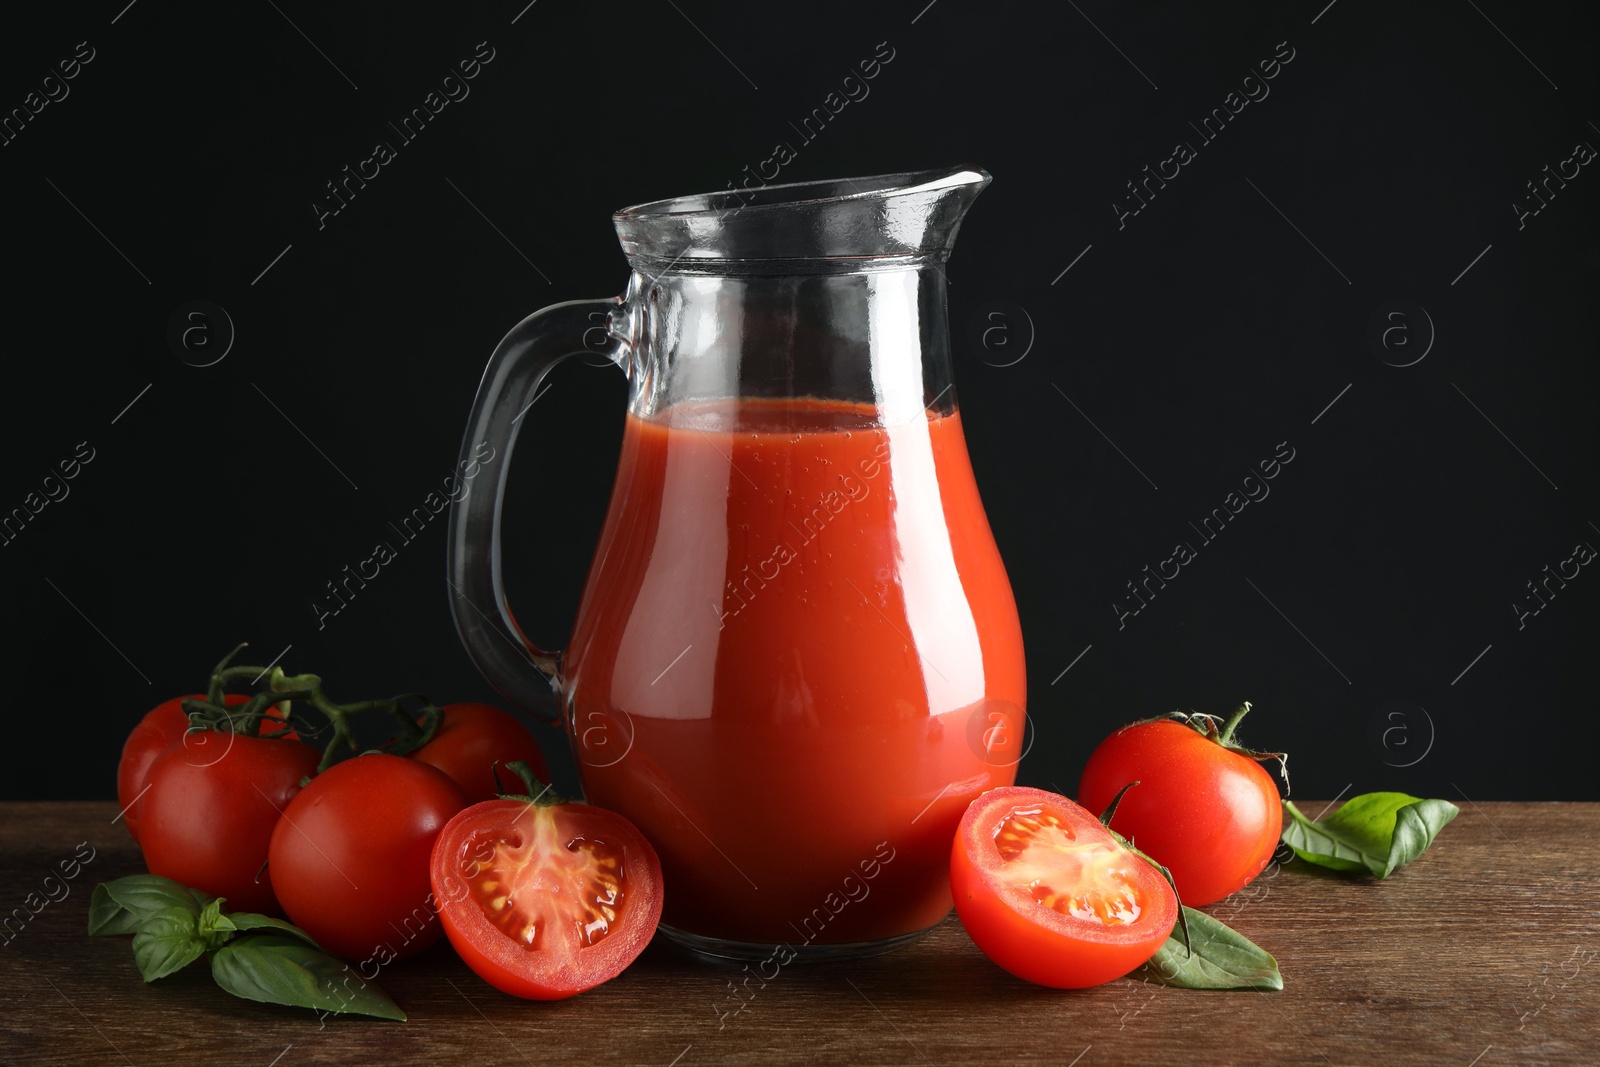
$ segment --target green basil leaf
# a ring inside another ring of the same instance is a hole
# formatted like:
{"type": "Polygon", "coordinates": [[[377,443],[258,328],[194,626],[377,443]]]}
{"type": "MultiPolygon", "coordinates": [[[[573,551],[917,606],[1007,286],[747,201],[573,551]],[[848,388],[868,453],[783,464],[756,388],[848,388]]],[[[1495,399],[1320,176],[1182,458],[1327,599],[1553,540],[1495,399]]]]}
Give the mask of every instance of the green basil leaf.
{"type": "Polygon", "coordinates": [[[204,954],[207,948],[206,941],[199,935],[196,917],[184,907],[172,907],[157,911],[144,917],[133,939],[133,949],[136,963],[144,979],[148,983],[180,970],[204,954]]]}
{"type": "Polygon", "coordinates": [[[1288,819],[1281,837],[1304,861],[1345,872],[1364,872],[1381,880],[1422,853],[1442,828],[1459,813],[1458,807],[1445,800],[1426,800],[1395,792],[1379,792],[1356,796],[1330,816],[1312,822],[1289,801],[1283,802],[1288,819]]]}
{"type": "Polygon", "coordinates": [[[1282,841],[1290,846],[1300,858],[1308,862],[1335,870],[1359,872],[1368,870],[1370,857],[1359,844],[1346,841],[1325,829],[1321,823],[1308,819],[1291,801],[1284,801],[1283,806],[1287,817],[1281,836],[1282,841]]]}
{"type": "Polygon", "coordinates": [[[215,898],[198,890],[191,889],[172,879],[150,874],[141,874],[123,877],[101,884],[112,899],[141,922],[148,915],[169,908],[181,908],[196,916],[215,898]]]}
{"type": "Polygon", "coordinates": [[[272,930],[299,939],[312,946],[320,949],[320,945],[305,931],[284,920],[256,913],[239,912],[229,915],[236,930],[242,932],[253,930],[272,930]]]}
{"type": "Polygon", "coordinates": [[[1451,802],[1439,799],[1426,799],[1402,808],[1397,813],[1394,831],[1384,871],[1379,877],[1384,877],[1413,860],[1429,847],[1438,833],[1459,814],[1459,808],[1451,802]]]}
{"type": "Polygon", "coordinates": [[[348,1013],[404,1022],[406,1015],[377,984],[364,980],[343,961],[290,935],[260,932],[239,936],[216,950],[211,957],[212,972],[217,984],[234,995],[254,1001],[323,1010],[335,1014],[348,1013]]]}
{"type": "Polygon", "coordinates": [[[139,919],[135,914],[116,902],[107,889],[106,884],[100,883],[94,889],[91,895],[88,914],[88,933],[92,936],[110,936],[136,933],[139,926],[139,919]]]}
{"type": "Polygon", "coordinates": [[[217,898],[210,901],[202,910],[197,919],[197,933],[210,949],[214,949],[232,938],[237,927],[232,918],[222,912],[223,898],[217,898]]]}
{"type": "Polygon", "coordinates": [[[1189,989],[1222,990],[1243,989],[1280,990],[1284,987],[1281,973],[1273,956],[1236,931],[1204,912],[1183,907],[1192,954],[1174,933],[1148,962],[1134,972],[1135,976],[1154,983],[1189,989]]]}
{"type": "Polygon", "coordinates": [[[1370,873],[1380,878],[1393,870],[1387,863],[1398,814],[1401,809],[1418,802],[1419,798],[1396,792],[1378,792],[1356,796],[1331,815],[1318,822],[1322,830],[1351,845],[1362,853],[1362,861],[1370,873]]]}

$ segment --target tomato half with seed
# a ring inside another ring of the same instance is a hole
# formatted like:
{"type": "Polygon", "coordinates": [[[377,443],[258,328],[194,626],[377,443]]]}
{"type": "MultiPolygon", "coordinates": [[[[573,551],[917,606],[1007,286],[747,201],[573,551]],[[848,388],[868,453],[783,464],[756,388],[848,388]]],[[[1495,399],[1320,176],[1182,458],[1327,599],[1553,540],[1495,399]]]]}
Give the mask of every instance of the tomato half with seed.
{"type": "Polygon", "coordinates": [[[458,954],[478,975],[503,992],[528,999],[557,1000],[588,990],[620,974],[647,946],[659,922],[663,899],[661,867],[654,849],[628,820],[615,813],[583,804],[540,805],[523,800],[497,799],[470,806],[447,824],[434,845],[431,869],[433,893],[446,934],[458,954]]]}
{"type": "MultiPolygon", "coordinates": [[[[1238,890],[1261,873],[1277,848],[1282,827],[1282,802],[1274,780],[1250,752],[1231,746],[1231,728],[1216,738],[1205,731],[1215,724],[1201,716],[1192,724],[1168,718],[1134,724],[1114,732],[1092,753],[1080,781],[1079,800],[1091,810],[1101,811],[1124,786],[1137,781],[1120,802],[1110,826],[1170,870],[1183,904],[1202,908],[1238,890]]],[[[1232,726],[1244,714],[1236,711],[1232,726]]]]}
{"type": "Polygon", "coordinates": [[[505,775],[504,766],[514,761],[525,761],[542,783],[550,780],[546,763],[537,741],[522,723],[509,713],[493,706],[477,703],[457,703],[443,706],[439,728],[428,744],[410,754],[411,759],[437,767],[455,781],[471,803],[492,799],[505,791],[495,782],[493,767],[498,761],[505,781],[514,785],[516,777],[505,775]]]}
{"type": "Polygon", "coordinates": [[[951,858],[951,885],[958,915],[973,941],[993,962],[1022,979],[1055,988],[1084,988],[1119,978],[1149,960],[1167,939],[1178,919],[1178,901],[1163,875],[1116,840],[1087,810],[1065,797],[1034,788],[1006,787],[989,791],[972,802],[959,824],[951,858]]]}

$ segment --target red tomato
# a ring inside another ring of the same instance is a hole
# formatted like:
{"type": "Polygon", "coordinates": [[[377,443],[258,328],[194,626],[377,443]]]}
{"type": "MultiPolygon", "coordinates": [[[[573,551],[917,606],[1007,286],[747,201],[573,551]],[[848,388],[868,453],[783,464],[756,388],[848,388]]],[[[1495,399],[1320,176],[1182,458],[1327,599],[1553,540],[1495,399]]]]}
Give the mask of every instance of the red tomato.
{"type": "Polygon", "coordinates": [[[269,864],[278,898],[287,916],[331,952],[351,960],[384,963],[420,952],[442,936],[430,894],[429,865],[434,842],[441,829],[466,803],[458,787],[441,770],[403,758],[384,754],[367,754],[336,764],[312,780],[288,806],[271,837],[269,864]]]}
{"type": "Polygon", "coordinates": [[[993,962],[1022,979],[1057,988],[1083,988],[1113,980],[1144,964],[1165,942],[1177,922],[1179,903],[1160,872],[1121,845],[1089,812],[1065,797],[1034,788],[1004,787],[991,790],[971,802],[959,825],[951,856],[951,882],[957,913],[973,941],[993,962]]]}
{"type": "Polygon", "coordinates": [[[227,899],[229,909],[278,914],[271,875],[261,872],[280,813],[300,789],[301,780],[316,773],[321,753],[299,740],[245,736],[202,729],[187,734],[156,757],[146,777],[147,789],[136,805],[141,844],[149,871],[227,899]]]}
{"type": "Polygon", "coordinates": [[[1270,774],[1254,758],[1229,749],[1192,727],[1169,718],[1128,726],[1109,736],[1092,754],[1080,780],[1079,799],[1091,811],[1101,811],[1123,787],[1137,780],[1140,784],[1125,794],[1110,826],[1169,869],[1183,903],[1193,908],[1210,904],[1244,887],[1263,870],[1277,847],[1283,823],[1279,791],[1270,774]]]}
{"type": "Polygon", "coordinates": [[[511,714],[489,705],[476,703],[455,703],[442,707],[443,717],[434,738],[426,745],[410,754],[411,758],[438,768],[456,782],[470,803],[493,799],[502,792],[495,783],[492,767],[498,761],[501,765],[502,780],[513,792],[521,787],[515,776],[504,772],[504,764],[519,760],[527,762],[542,782],[550,781],[546,763],[538,744],[529,731],[511,714]]]}
{"type": "Polygon", "coordinates": [[[661,867],[655,851],[635,827],[621,815],[583,804],[539,805],[516,799],[499,799],[476,804],[454,817],[439,836],[432,858],[432,886],[446,933],[458,954],[481,977],[504,992],[527,999],[558,1000],[595,987],[621,973],[648,944],[659,922],[663,899],[661,867]]]}
{"type": "MultiPolygon", "coordinates": [[[[134,728],[125,742],[117,769],[117,788],[119,805],[123,810],[123,821],[135,841],[139,840],[137,812],[135,802],[145,787],[150,766],[161,752],[184,736],[190,725],[182,706],[183,699],[205,700],[205,694],[191,694],[164,702],[146,714],[134,728]]],[[[227,706],[237,706],[248,702],[249,695],[229,693],[224,695],[227,706]]],[[[265,723],[262,730],[263,735],[271,736],[276,732],[271,723],[265,723]]],[[[269,709],[268,716],[277,715],[277,709],[269,709]]],[[[288,737],[297,736],[289,730],[288,737]]]]}

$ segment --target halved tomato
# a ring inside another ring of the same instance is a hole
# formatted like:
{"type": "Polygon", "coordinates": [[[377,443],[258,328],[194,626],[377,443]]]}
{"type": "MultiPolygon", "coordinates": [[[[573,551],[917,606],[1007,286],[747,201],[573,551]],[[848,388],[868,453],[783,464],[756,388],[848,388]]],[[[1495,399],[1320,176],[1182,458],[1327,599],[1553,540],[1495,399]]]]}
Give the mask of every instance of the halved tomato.
{"type": "Polygon", "coordinates": [[[655,932],[662,909],[662,877],[658,855],[637,829],[621,815],[583,804],[539,804],[516,798],[479,802],[456,815],[439,834],[431,857],[431,879],[434,899],[447,936],[458,954],[478,975],[503,992],[529,999],[558,1000],[588,990],[618,975],[641,953],[655,932]]]}
{"type": "Polygon", "coordinates": [[[1178,917],[1178,901],[1161,873],[1118,842],[1090,812],[1063,796],[1033,788],[1007,787],[991,790],[972,801],[958,828],[951,859],[951,882],[957,913],[972,939],[991,960],[1014,975],[1045,986],[1070,989],[1092,986],[1123,976],[1150,959],[1171,934],[1178,917]]]}

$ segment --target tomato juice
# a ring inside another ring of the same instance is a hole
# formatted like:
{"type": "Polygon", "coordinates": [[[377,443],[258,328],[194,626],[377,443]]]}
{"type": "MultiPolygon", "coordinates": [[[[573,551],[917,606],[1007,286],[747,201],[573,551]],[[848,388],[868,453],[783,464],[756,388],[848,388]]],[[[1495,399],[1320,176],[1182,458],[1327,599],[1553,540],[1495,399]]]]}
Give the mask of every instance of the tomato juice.
{"type": "Polygon", "coordinates": [[[664,871],[664,926],[703,937],[748,943],[833,944],[873,941],[919,931],[938,923],[951,909],[948,866],[954,830],[971,798],[1012,782],[1023,743],[1025,682],[1022,641],[1013,597],[981,504],[957,413],[928,413],[890,426],[871,405],[813,399],[684,401],[647,419],[629,413],[613,495],[564,665],[568,725],[589,802],[625,814],[655,846],[664,871]]]}

